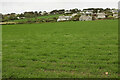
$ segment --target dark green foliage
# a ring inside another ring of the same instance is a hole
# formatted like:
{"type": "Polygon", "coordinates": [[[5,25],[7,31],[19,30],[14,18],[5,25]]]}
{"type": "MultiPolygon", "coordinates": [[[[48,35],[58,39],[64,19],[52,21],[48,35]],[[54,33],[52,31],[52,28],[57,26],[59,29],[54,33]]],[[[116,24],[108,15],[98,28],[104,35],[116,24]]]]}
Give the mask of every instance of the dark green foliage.
{"type": "Polygon", "coordinates": [[[12,22],[17,22],[19,24],[32,23],[36,23],[49,22],[56,22],[58,17],[61,15],[50,15],[48,16],[43,16],[32,18],[28,18],[17,20],[12,20],[12,22]]]}
{"type": "Polygon", "coordinates": [[[79,14],[75,16],[72,18],[72,21],[79,21],[79,19],[81,15],[79,14]]]}

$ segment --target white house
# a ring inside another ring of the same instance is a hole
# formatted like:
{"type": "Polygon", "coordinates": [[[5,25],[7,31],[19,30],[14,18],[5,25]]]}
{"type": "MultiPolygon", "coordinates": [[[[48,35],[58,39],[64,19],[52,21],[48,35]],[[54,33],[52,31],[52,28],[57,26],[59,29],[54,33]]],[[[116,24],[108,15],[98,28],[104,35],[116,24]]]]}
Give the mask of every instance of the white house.
{"type": "Polygon", "coordinates": [[[106,15],[107,14],[103,13],[97,13],[97,18],[106,18],[105,14],[106,15]]]}
{"type": "Polygon", "coordinates": [[[118,14],[113,14],[114,19],[115,18],[118,18],[118,14]]]}
{"type": "Polygon", "coordinates": [[[82,11],[89,12],[93,12],[93,10],[84,10],[82,11]]]}
{"type": "Polygon", "coordinates": [[[86,13],[84,14],[93,14],[93,10],[82,10],[86,13]]]}
{"type": "Polygon", "coordinates": [[[79,19],[79,21],[91,21],[92,19],[92,17],[88,15],[89,16],[85,15],[82,15],[79,19]]]}
{"type": "Polygon", "coordinates": [[[117,9],[113,9],[109,11],[113,13],[118,13],[118,10],[117,9]]]}
{"type": "Polygon", "coordinates": [[[58,17],[57,22],[62,21],[66,21],[71,20],[72,16],[59,16],[59,19],[58,17]]]}
{"type": "Polygon", "coordinates": [[[17,19],[24,19],[26,17],[17,17],[17,19]]]}
{"type": "Polygon", "coordinates": [[[84,13],[88,14],[93,14],[93,12],[92,12],[87,11],[87,12],[84,13]]]}
{"type": "Polygon", "coordinates": [[[85,14],[85,12],[83,11],[78,12],[81,14],[85,14]]]}
{"type": "Polygon", "coordinates": [[[50,13],[51,12],[47,12],[48,16],[50,13]]]}
{"type": "Polygon", "coordinates": [[[71,14],[71,11],[70,10],[66,10],[65,13],[66,14],[71,14]]]}
{"type": "Polygon", "coordinates": [[[49,14],[45,11],[40,14],[42,15],[49,14]]]}

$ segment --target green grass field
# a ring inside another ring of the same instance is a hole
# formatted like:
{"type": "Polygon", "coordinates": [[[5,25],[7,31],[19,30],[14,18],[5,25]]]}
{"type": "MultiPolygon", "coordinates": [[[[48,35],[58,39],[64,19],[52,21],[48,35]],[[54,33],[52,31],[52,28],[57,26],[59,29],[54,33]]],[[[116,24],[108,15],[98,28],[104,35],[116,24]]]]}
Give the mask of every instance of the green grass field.
{"type": "Polygon", "coordinates": [[[99,21],[88,21],[66,22],[50,23],[36,24],[27,24],[7,25],[3,25],[3,74],[3,78],[117,78],[118,76],[118,21],[116,20],[103,20],[99,21]],[[108,75],[105,74],[105,72],[108,72],[108,75]]]}
{"type": "Polygon", "coordinates": [[[57,19],[60,15],[61,14],[57,15],[53,15],[45,16],[41,16],[34,18],[28,18],[17,20],[12,20],[8,22],[19,22],[31,20],[31,21],[34,20],[39,19],[43,19],[44,18],[45,19],[52,18],[56,17],[57,19]]]}

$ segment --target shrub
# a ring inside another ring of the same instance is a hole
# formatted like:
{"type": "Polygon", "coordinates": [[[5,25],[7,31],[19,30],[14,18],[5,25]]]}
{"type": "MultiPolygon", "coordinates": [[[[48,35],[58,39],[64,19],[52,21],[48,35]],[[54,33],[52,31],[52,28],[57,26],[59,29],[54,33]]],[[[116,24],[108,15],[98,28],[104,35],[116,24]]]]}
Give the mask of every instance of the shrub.
{"type": "Polygon", "coordinates": [[[80,14],[75,16],[70,20],[75,21],[79,21],[79,19],[81,15],[80,14]]]}

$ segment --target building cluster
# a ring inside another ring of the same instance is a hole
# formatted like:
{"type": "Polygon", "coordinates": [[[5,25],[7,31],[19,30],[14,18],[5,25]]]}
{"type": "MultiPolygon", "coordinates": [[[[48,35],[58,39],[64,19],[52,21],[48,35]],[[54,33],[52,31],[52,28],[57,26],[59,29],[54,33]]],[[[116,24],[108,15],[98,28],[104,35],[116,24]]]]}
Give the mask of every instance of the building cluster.
{"type": "Polygon", "coordinates": [[[64,13],[70,14],[72,15],[67,16],[63,15],[64,16],[58,16],[60,17],[56,20],[59,22],[60,21],[68,21],[74,18],[75,16],[80,15],[79,17],[79,21],[88,21],[95,20],[104,19],[108,19],[115,18],[113,19],[118,18],[118,10],[116,9],[111,9],[107,11],[103,11],[97,10],[95,13],[94,10],[85,10],[75,13],[73,13],[73,14],[69,11],[68,11],[64,13]]]}
{"type": "Polygon", "coordinates": [[[43,12],[41,11],[37,12],[39,11],[32,12],[34,11],[28,12],[26,12],[19,14],[14,13],[8,14],[3,15],[1,14],[2,19],[0,19],[1,20],[0,22],[7,22],[13,20],[17,20],[26,18],[35,18],[34,22],[32,19],[31,20],[29,19],[28,22],[33,22],[33,23],[36,22],[53,22],[54,20],[54,22],[58,21],[56,22],[65,21],[88,21],[92,20],[107,19],[117,19],[118,17],[119,12],[118,14],[119,10],[120,11],[119,9],[115,9],[105,8],[107,9],[99,8],[90,8],[81,10],[76,8],[74,9],[67,10],[63,9],[59,10],[54,10],[50,12],[43,11],[43,12]],[[59,16],[54,17],[50,17],[49,19],[49,17],[45,19],[46,18],[38,19],[37,18],[37,17],[44,16],[49,16],[52,15],[63,15],[58,17],[60,18],[57,17],[59,16]]]}

